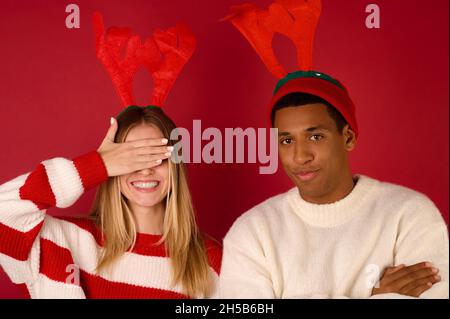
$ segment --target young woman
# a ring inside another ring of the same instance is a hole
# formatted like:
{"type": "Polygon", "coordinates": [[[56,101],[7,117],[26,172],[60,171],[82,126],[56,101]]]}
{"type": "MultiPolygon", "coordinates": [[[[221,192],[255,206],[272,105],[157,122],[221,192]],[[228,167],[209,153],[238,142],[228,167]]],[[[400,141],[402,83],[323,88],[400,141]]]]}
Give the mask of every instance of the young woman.
{"type": "Polygon", "coordinates": [[[176,126],[158,107],[129,107],[114,119],[104,141],[97,150],[71,160],[58,158],[43,161],[34,171],[20,176],[0,186],[0,264],[13,282],[21,286],[31,298],[163,298],[216,297],[221,257],[221,245],[201,235],[195,221],[194,212],[183,163],[175,164],[169,159],[174,141],[170,141],[170,133],[176,126]],[[78,218],[59,218],[46,215],[46,209],[53,207],[68,207],[75,203],[84,192],[99,185],[90,217],[78,218]]]}

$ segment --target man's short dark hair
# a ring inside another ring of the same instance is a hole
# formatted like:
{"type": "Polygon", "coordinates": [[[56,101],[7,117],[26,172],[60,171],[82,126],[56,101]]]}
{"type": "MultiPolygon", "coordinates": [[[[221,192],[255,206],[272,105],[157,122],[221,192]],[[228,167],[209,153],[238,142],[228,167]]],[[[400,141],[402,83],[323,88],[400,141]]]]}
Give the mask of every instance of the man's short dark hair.
{"type": "Polygon", "coordinates": [[[347,123],[347,122],[339,111],[333,106],[328,102],[320,97],[315,95],[306,93],[294,92],[295,93],[290,93],[284,96],[276,102],[274,106],[271,111],[271,121],[272,127],[274,124],[275,116],[277,111],[283,108],[295,106],[301,106],[309,104],[315,104],[319,103],[325,105],[330,116],[335,122],[339,133],[342,133],[343,129],[347,123]]]}

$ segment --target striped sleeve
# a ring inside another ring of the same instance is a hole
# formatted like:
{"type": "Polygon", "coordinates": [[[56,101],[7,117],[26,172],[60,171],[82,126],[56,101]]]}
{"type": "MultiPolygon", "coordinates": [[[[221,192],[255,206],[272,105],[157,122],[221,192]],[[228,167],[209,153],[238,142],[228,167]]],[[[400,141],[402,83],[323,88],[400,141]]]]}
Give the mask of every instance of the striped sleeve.
{"type": "Polygon", "coordinates": [[[38,271],[38,265],[31,265],[33,258],[37,264],[39,260],[39,234],[43,225],[46,210],[52,207],[65,208],[74,204],[84,192],[107,180],[107,171],[99,152],[93,151],[71,160],[63,158],[55,158],[41,162],[34,171],[20,176],[0,186],[0,264],[13,282],[17,284],[24,283],[31,280],[35,273],[34,268],[38,271]]]}

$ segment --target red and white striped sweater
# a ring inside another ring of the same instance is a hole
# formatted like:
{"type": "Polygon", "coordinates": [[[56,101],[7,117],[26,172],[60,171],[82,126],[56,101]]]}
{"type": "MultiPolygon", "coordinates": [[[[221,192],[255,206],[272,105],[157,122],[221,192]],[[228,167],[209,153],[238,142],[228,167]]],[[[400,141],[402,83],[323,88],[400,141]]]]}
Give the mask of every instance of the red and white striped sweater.
{"type": "MultiPolygon", "coordinates": [[[[74,204],[84,192],[106,181],[108,177],[102,158],[94,151],[74,159],[55,158],[42,162],[33,172],[22,175],[0,186],[0,264],[11,280],[25,290],[28,297],[35,298],[188,298],[182,292],[181,285],[171,286],[171,265],[163,245],[154,245],[161,237],[157,235],[138,234],[136,244],[133,250],[124,254],[113,267],[112,271],[94,274],[102,248],[101,233],[88,218],[57,218],[46,214],[46,209],[53,207],[65,208],[74,204]]],[[[212,240],[205,240],[214,286],[213,297],[217,297],[218,291],[217,287],[222,253],[221,246],[212,240]]]]}

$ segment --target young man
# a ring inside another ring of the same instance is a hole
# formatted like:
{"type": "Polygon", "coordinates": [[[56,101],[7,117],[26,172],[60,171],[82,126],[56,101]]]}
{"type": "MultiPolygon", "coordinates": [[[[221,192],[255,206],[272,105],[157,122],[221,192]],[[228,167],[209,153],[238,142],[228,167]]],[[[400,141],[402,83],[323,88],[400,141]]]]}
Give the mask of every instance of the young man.
{"type": "Polygon", "coordinates": [[[435,205],[424,195],[404,187],[382,182],[363,175],[352,175],[348,156],[356,144],[358,132],[353,103],[341,83],[325,74],[311,71],[290,74],[279,82],[271,104],[272,125],[278,129],[279,154],[284,170],[296,186],[287,192],[271,198],[256,206],[238,218],[224,239],[224,252],[220,280],[221,298],[401,298],[405,297],[448,298],[449,292],[448,277],[449,247],[447,227],[435,205]]]}

